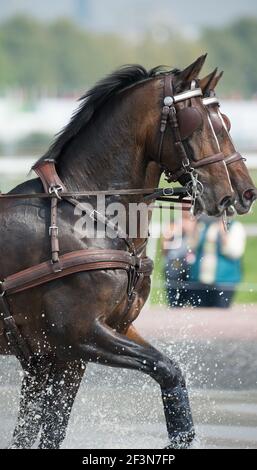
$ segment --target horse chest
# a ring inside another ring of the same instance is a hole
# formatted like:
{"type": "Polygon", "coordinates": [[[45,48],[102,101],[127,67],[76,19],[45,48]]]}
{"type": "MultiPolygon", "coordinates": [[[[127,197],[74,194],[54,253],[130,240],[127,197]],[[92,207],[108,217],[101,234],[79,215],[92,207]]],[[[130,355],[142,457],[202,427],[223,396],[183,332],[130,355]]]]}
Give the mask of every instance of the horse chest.
{"type": "Polygon", "coordinates": [[[150,285],[151,281],[149,276],[145,276],[141,286],[137,291],[135,291],[131,301],[128,299],[120,306],[118,311],[117,311],[112,319],[112,327],[115,323],[115,327],[118,331],[123,332],[127,329],[129,325],[135,321],[144,305],[148,297],[150,290],[150,285]]]}

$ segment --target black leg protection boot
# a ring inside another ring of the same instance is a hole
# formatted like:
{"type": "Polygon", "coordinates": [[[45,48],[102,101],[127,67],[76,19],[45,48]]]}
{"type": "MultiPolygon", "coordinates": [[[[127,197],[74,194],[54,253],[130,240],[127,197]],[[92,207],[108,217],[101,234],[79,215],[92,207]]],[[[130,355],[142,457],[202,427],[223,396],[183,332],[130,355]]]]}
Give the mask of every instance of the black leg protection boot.
{"type": "Polygon", "coordinates": [[[167,427],[168,434],[170,441],[170,445],[166,448],[173,449],[185,449],[189,447],[194,438],[195,434],[192,415],[190,407],[187,389],[180,385],[179,385],[171,389],[162,389],[162,396],[167,427]]]}

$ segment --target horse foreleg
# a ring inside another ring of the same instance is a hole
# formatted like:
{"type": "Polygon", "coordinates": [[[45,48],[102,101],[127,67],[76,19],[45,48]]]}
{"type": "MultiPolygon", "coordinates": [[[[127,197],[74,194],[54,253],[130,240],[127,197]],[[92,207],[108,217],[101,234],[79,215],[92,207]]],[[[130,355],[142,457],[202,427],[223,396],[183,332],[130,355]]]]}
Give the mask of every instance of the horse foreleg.
{"type": "Polygon", "coordinates": [[[65,437],[71,410],[85,370],[85,365],[80,362],[82,361],[71,361],[73,362],[57,363],[53,363],[46,387],[44,399],[44,410],[42,418],[42,427],[39,448],[44,449],[58,449],[65,437]]]}
{"type": "MultiPolygon", "coordinates": [[[[182,381],[183,386],[172,387],[164,388],[166,387],[161,387],[165,415],[168,434],[171,441],[170,449],[177,446],[180,448],[187,445],[192,439],[194,435],[193,424],[186,386],[182,381]],[[178,432],[179,429],[183,430],[186,422],[191,426],[191,432],[178,432]],[[178,434],[178,439],[175,439],[176,434],[178,434]]],[[[144,346],[150,346],[141,336],[133,325],[131,325],[126,329],[125,333],[128,338],[144,346]]]]}
{"type": "Polygon", "coordinates": [[[51,365],[46,358],[33,358],[30,369],[24,373],[21,390],[19,413],[12,440],[9,448],[31,448],[36,440],[40,429],[41,423],[42,408],[43,404],[45,383],[47,382],[49,372],[51,365]]]}
{"type": "Polygon", "coordinates": [[[96,362],[110,366],[127,368],[141,371],[149,375],[160,385],[161,389],[168,434],[171,448],[184,448],[188,447],[194,437],[194,429],[192,416],[187,391],[182,373],[180,369],[175,362],[171,360],[141,338],[134,328],[128,329],[125,336],[112,329],[105,324],[97,321],[94,326],[93,333],[91,337],[90,343],[80,345],[80,354],[96,362]]]}

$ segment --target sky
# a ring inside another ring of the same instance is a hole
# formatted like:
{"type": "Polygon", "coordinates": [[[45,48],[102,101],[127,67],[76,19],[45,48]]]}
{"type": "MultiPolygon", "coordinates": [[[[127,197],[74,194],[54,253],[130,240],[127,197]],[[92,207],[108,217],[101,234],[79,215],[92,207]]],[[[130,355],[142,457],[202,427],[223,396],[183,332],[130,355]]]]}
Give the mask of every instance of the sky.
{"type": "Polygon", "coordinates": [[[16,13],[26,13],[44,20],[52,20],[58,17],[68,16],[76,19],[79,23],[89,26],[92,30],[121,32],[125,34],[139,33],[159,25],[171,27],[178,29],[182,26],[183,32],[191,34],[200,30],[203,26],[220,25],[227,23],[241,16],[257,16],[257,0],[218,0],[214,1],[200,0],[95,0],[0,0],[0,21],[16,13]]]}

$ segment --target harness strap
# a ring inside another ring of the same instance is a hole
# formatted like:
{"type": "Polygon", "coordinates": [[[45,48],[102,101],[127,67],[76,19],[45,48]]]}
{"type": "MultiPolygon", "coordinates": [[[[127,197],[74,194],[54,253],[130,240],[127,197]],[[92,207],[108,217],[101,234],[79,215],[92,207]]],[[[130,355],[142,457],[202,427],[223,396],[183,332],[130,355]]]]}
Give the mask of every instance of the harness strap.
{"type": "Polygon", "coordinates": [[[175,103],[198,96],[202,95],[201,89],[195,88],[196,84],[193,80],[191,84],[191,90],[174,96],[172,76],[167,74],[164,78],[164,105],[162,109],[160,131],[160,137],[157,162],[162,166],[165,172],[167,181],[170,182],[176,182],[184,175],[190,172],[194,169],[200,168],[208,165],[222,161],[224,161],[224,157],[223,153],[218,153],[209,157],[206,157],[198,161],[189,161],[181,137],[178,119],[176,110],[175,103]],[[164,137],[168,122],[169,122],[173,133],[175,152],[182,165],[177,170],[172,171],[164,165],[162,164],[161,157],[164,137]]]}
{"type": "Polygon", "coordinates": [[[177,114],[176,110],[174,106],[173,105],[170,109],[169,114],[169,121],[173,132],[174,138],[174,145],[177,156],[178,155],[180,162],[181,160],[182,167],[188,162],[189,164],[186,152],[181,138],[178,120],[177,118],[177,114]]]}
{"type": "Polygon", "coordinates": [[[51,248],[52,260],[53,268],[54,272],[58,272],[62,269],[61,268],[59,260],[59,250],[60,252],[59,244],[58,231],[57,220],[57,216],[58,198],[56,197],[51,199],[51,224],[49,228],[49,234],[51,238],[51,248]]]}
{"type": "MultiPolygon", "coordinates": [[[[31,352],[27,343],[22,336],[18,328],[12,315],[11,314],[9,305],[7,300],[4,295],[4,291],[0,296],[0,312],[4,325],[4,331],[8,346],[11,352],[20,362],[24,370],[28,369],[31,356],[31,352]]],[[[2,283],[1,286],[2,289],[2,283]]]]}
{"type": "Polygon", "coordinates": [[[160,138],[157,156],[157,164],[158,162],[161,166],[161,157],[164,137],[167,126],[168,116],[169,116],[170,106],[173,102],[173,100],[171,96],[169,96],[173,94],[172,79],[171,75],[166,75],[165,77],[164,75],[164,105],[162,109],[161,115],[160,132],[160,138]]]}
{"type": "MultiPolygon", "coordinates": [[[[90,215],[90,216],[95,222],[100,221],[102,224],[110,229],[119,236],[119,238],[123,239],[132,254],[136,255],[137,251],[137,250],[132,239],[129,238],[127,234],[115,225],[110,221],[102,214],[96,210],[93,210],[90,215]]],[[[76,207],[78,205],[78,201],[76,199],[72,198],[65,198],[64,196],[63,200],[64,199],[71,204],[76,207]]]]}
{"type": "Polygon", "coordinates": [[[219,99],[215,96],[210,96],[212,97],[207,97],[202,99],[203,104],[206,106],[212,105],[215,104],[219,105],[219,99]]]}
{"type": "MultiPolygon", "coordinates": [[[[59,261],[59,250],[60,252],[58,233],[57,218],[58,200],[64,200],[76,207],[78,204],[78,200],[73,197],[67,197],[65,193],[62,192],[65,187],[61,180],[57,174],[55,164],[53,160],[47,160],[42,163],[40,163],[35,167],[33,167],[39,176],[47,193],[56,195],[56,197],[52,197],[51,202],[51,224],[49,228],[49,234],[51,238],[51,250],[53,269],[55,273],[63,270],[59,261]],[[58,187],[53,185],[59,183],[58,187]],[[60,190],[62,194],[59,194],[60,190]]],[[[118,233],[119,237],[122,238],[128,247],[132,254],[136,255],[137,251],[135,246],[133,240],[129,238],[127,234],[118,230],[116,226],[111,223],[107,218],[97,211],[95,210],[89,215],[95,222],[99,221],[112,230],[118,233]]],[[[126,190],[126,194],[131,194],[130,190],[126,190]]],[[[145,190],[135,190],[141,193],[145,190]]]]}
{"type": "Polygon", "coordinates": [[[207,157],[204,158],[204,159],[196,161],[197,162],[191,162],[191,166],[194,168],[198,168],[215,163],[219,162],[220,161],[224,161],[224,154],[222,153],[217,153],[217,154],[207,157]]]}
{"type": "MultiPolygon", "coordinates": [[[[149,195],[149,197],[154,198],[154,195],[157,190],[160,191],[160,188],[146,188],[144,189],[135,189],[127,190],[123,189],[117,190],[111,190],[79,191],[81,192],[75,191],[70,192],[66,191],[59,193],[59,198],[64,199],[73,198],[77,200],[81,198],[94,196],[101,195],[113,195],[117,196],[128,195],[149,195]]],[[[0,199],[36,199],[50,199],[56,197],[56,195],[52,193],[51,194],[47,193],[12,193],[4,194],[0,193],[0,199]]],[[[166,192],[171,191],[174,196],[181,195],[182,192],[186,196],[188,193],[185,187],[180,187],[178,188],[162,188],[163,194],[164,196],[166,192]]]]}
{"type": "Polygon", "coordinates": [[[177,116],[176,112],[175,103],[180,101],[191,97],[192,91],[191,89],[189,93],[174,96],[172,78],[171,74],[164,77],[164,105],[162,109],[160,131],[160,138],[157,158],[158,158],[157,162],[161,165],[165,172],[168,182],[174,182],[178,181],[181,176],[186,173],[189,162],[182,142],[179,127],[177,116]],[[175,151],[182,165],[177,171],[170,171],[166,166],[162,164],[161,158],[164,138],[165,133],[167,126],[168,121],[170,123],[174,138],[174,143],[175,151]]]}
{"type": "Polygon", "coordinates": [[[66,189],[63,183],[59,177],[56,171],[55,165],[55,161],[51,159],[47,159],[42,161],[41,161],[32,167],[33,171],[34,170],[41,180],[44,188],[44,190],[47,194],[51,194],[54,190],[55,189],[59,190],[66,191],[66,189]]]}
{"type": "Polygon", "coordinates": [[[133,284],[131,283],[130,291],[128,297],[127,306],[125,312],[124,311],[125,319],[128,314],[132,306],[135,299],[144,279],[144,273],[138,273],[137,271],[136,275],[137,276],[132,279],[133,284]]]}
{"type": "Polygon", "coordinates": [[[6,277],[2,283],[2,293],[8,295],[18,293],[26,290],[75,273],[95,270],[116,269],[122,269],[128,272],[133,268],[138,272],[150,276],[153,269],[153,262],[149,257],[141,258],[132,255],[127,251],[108,249],[83,249],[62,255],[59,259],[61,270],[57,272],[53,270],[53,264],[49,260],[6,277]]]}
{"type": "Polygon", "coordinates": [[[234,163],[238,161],[246,161],[246,157],[245,159],[240,153],[237,152],[233,154],[232,155],[225,158],[225,162],[227,166],[228,165],[234,163]]]}
{"type": "MultiPolygon", "coordinates": [[[[212,94],[208,97],[204,97],[202,101],[205,106],[209,106],[216,105],[219,107],[220,105],[218,97],[216,95],[214,90],[211,90],[210,94],[212,94]]],[[[230,156],[224,157],[224,162],[227,164],[225,165],[229,165],[238,161],[246,161],[246,157],[245,159],[239,152],[236,152],[230,156]]],[[[220,112],[217,113],[220,114],[220,112]]]]}

